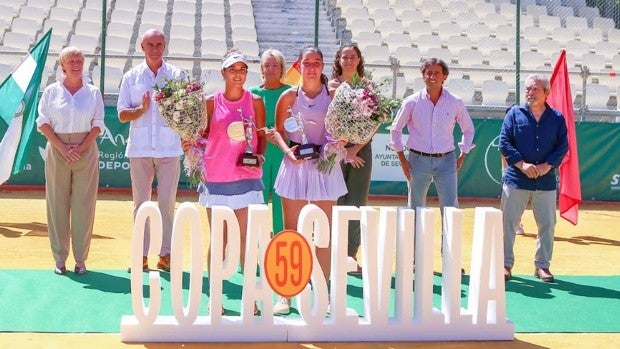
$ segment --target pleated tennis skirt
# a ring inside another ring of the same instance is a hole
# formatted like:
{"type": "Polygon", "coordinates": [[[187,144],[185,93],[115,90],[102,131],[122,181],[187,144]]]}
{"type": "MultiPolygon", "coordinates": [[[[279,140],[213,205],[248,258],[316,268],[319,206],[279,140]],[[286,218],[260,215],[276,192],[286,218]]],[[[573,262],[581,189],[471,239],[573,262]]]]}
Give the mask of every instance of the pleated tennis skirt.
{"type": "Polygon", "coordinates": [[[285,156],[280,166],[274,185],[275,192],[282,197],[295,200],[320,201],[335,201],[341,196],[347,193],[346,185],[340,165],[336,164],[329,174],[318,171],[316,161],[311,159],[299,164],[292,163],[290,159],[285,156]]]}

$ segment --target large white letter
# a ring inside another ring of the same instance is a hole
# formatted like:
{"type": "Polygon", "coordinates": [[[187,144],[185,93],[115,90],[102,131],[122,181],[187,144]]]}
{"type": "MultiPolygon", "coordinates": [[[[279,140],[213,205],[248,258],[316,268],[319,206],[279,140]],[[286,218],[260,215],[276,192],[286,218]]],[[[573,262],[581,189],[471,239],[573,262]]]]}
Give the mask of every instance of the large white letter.
{"type": "Polygon", "coordinates": [[[174,315],[179,324],[183,326],[188,326],[194,323],[198,314],[200,302],[202,294],[203,266],[203,233],[200,218],[198,211],[193,203],[185,202],[180,205],[175,215],[173,226],[171,249],[170,282],[172,303],[174,315]],[[189,298],[187,307],[183,307],[183,300],[182,289],[184,230],[186,221],[189,223],[190,231],[190,275],[189,298]]]}

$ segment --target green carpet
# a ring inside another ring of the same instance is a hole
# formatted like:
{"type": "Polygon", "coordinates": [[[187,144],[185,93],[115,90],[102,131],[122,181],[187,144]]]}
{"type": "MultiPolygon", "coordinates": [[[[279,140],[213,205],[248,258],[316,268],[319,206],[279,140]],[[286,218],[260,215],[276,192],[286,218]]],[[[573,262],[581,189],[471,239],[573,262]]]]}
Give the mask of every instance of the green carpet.
{"type": "MultiPolygon", "coordinates": [[[[120,317],[132,314],[129,275],[126,271],[91,271],[80,277],[70,273],[63,277],[57,276],[50,270],[6,270],[0,270],[0,332],[120,332],[120,317]]],[[[595,277],[587,276],[556,276],[556,283],[543,283],[531,276],[515,276],[506,285],[507,310],[508,318],[515,322],[515,332],[620,332],[620,323],[617,316],[620,312],[620,276],[595,277]]],[[[241,293],[241,276],[237,275],[224,284],[226,315],[239,315],[239,297],[241,293]]],[[[348,276],[348,306],[362,314],[362,277],[348,276]]],[[[172,308],[170,302],[169,275],[163,272],[162,314],[172,315],[172,308]]],[[[437,308],[440,303],[440,276],[435,275],[434,303],[437,308]]],[[[463,276],[463,305],[466,305],[468,277],[463,276]]],[[[207,299],[206,295],[202,300],[200,315],[206,314],[207,299]]],[[[203,293],[208,296],[208,283],[204,278],[203,293]]],[[[184,274],[184,285],[188,284],[189,276],[184,274]]]]}

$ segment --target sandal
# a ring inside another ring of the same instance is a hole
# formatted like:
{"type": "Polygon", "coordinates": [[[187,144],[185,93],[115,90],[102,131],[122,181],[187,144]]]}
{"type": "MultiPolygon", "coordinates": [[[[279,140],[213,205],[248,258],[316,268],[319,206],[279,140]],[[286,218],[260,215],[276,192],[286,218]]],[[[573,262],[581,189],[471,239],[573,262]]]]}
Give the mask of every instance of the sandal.
{"type": "Polygon", "coordinates": [[[61,266],[61,267],[56,266],[54,269],[54,273],[58,275],[65,275],[67,270],[65,266],[61,266]]]}

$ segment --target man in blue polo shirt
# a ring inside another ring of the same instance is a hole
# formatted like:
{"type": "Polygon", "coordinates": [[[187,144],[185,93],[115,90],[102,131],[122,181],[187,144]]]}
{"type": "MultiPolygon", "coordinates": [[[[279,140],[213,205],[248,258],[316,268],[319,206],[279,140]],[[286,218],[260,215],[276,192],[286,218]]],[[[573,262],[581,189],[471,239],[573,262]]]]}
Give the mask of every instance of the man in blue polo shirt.
{"type": "Polygon", "coordinates": [[[554,276],[549,270],[553,249],[554,230],[556,223],[556,197],[557,187],[556,170],[568,150],[567,128],[562,114],[548,105],[546,101],[550,88],[550,81],[543,74],[534,74],[527,78],[525,84],[526,103],[521,106],[514,106],[506,115],[501,130],[499,147],[508,164],[503,179],[501,206],[503,213],[504,241],[504,275],[506,280],[511,279],[511,271],[514,264],[514,254],[515,228],[530,199],[538,228],[538,232],[534,262],[535,267],[534,275],[546,282],[554,282],[554,276]]]}

